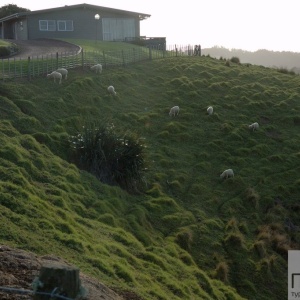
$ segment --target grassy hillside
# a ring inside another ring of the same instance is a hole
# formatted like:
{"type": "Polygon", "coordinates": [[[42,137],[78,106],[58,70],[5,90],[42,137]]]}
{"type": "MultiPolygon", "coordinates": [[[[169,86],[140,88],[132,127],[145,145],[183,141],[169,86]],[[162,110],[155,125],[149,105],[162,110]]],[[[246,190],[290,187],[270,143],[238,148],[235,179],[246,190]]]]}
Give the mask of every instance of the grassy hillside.
{"type": "Polygon", "coordinates": [[[238,57],[242,63],[249,63],[257,65],[262,65],[266,67],[281,68],[288,69],[293,71],[299,74],[300,62],[299,64],[300,53],[288,51],[271,51],[263,49],[258,50],[253,52],[240,49],[227,49],[222,47],[214,46],[216,47],[202,49],[202,54],[217,58],[222,57],[228,59],[232,57],[238,57]]]}
{"type": "Polygon", "coordinates": [[[233,64],[226,66],[224,61],[205,57],[181,57],[158,60],[118,69],[105,69],[101,75],[96,75],[87,70],[69,70],[69,77],[60,86],[43,77],[29,81],[0,83],[0,136],[1,140],[0,157],[0,243],[30,250],[40,254],[54,253],[79,266],[82,272],[92,275],[116,290],[123,289],[132,291],[144,299],[285,299],[287,292],[287,250],[299,249],[300,235],[297,229],[300,224],[299,204],[300,188],[300,155],[298,143],[300,135],[300,77],[283,74],[268,68],[233,64]],[[130,194],[118,187],[105,185],[88,173],[79,169],[73,164],[69,139],[89,121],[113,123],[120,135],[130,131],[144,138],[148,170],[145,176],[147,185],[141,194],[130,194]],[[229,167],[236,173],[233,179],[221,180],[219,174],[229,167]],[[174,105],[180,105],[179,117],[171,118],[167,112],[174,105]],[[108,94],[107,87],[112,83],[118,93],[115,97],[108,94]],[[258,131],[250,131],[248,125],[256,121],[261,125],[258,131]],[[214,108],[214,115],[208,116],[205,109],[211,104],[214,108]]]}

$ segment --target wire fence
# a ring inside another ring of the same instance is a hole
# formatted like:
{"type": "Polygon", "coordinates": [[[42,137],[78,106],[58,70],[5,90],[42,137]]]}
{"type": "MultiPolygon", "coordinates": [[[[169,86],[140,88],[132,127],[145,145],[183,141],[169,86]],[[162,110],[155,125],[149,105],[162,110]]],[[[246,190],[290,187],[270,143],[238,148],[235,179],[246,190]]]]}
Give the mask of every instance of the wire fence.
{"type": "Polygon", "coordinates": [[[74,300],[74,299],[60,295],[56,293],[57,288],[54,289],[51,293],[41,292],[36,292],[32,290],[20,289],[16,288],[6,287],[0,286],[0,291],[2,291],[6,293],[12,294],[27,295],[32,296],[36,295],[49,296],[49,300],[53,299],[74,300]]]}
{"type": "Polygon", "coordinates": [[[86,68],[98,63],[102,64],[103,68],[108,68],[124,66],[135,63],[157,59],[172,57],[202,55],[195,51],[192,45],[183,46],[175,45],[173,46],[169,46],[162,49],[159,46],[155,47],[133,47],[132,49],[108,51],[84,51],[84,48],[79,52],[69,52],[55,53],[44,55],[30,56],[27,58],[15,58],[13,57],[0,60],[0,80],[8,80],[20,78],[28,79],[29,80],[35,77],[44,76],[59,68],[73,69],[76,68],[86,68]]]}

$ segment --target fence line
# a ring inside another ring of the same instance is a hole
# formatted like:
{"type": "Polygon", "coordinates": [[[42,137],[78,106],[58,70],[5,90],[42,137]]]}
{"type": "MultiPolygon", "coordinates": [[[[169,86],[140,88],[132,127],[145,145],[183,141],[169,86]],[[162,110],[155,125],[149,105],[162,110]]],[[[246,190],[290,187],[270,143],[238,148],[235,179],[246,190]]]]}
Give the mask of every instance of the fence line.
{"type": "Polygon", "coordinates": [[[174,45],[161,49],[160,46],[154,47],[136,47],[131,49],[108,51],[84,51],[84,48],[79,52],[71,52],[53,53],[45,55],[35,56],[24,58],[12,58],[1,59],[0,64],[0,79],[5,80],[9,80],[19,78],[26,78],[29,80],[35,77],[43,76],[59,68],[73,69],[79,67],[84,68],[89,67],[95,64],[101,63],[104,68],[109,68],[122,66],[124,67],[129,64],[150,60],[170,57],[187,56],[195,55],[194,48],[190,45],[184,46],[174,45]]]}
{"type": "Polygon", "coordinates": [[[66,297],[62,295],[56,294],[56,288],[51,292],[53,293],[40,292],[36,292],[32,290],[30,290],[14,288],[0,286],[0,291],[6,292],[9,293],[24,295],[42,295],[49,296],[49,299],[57,298],[58,299],[69,300],[73,300],[72,298],[66,297]]]}

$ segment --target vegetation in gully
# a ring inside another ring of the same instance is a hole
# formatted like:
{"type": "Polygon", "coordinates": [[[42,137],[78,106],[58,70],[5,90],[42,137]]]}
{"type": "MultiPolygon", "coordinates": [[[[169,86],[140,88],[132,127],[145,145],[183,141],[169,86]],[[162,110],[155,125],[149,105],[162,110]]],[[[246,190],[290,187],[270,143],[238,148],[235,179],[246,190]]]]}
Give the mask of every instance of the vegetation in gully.
{"type": "Polygon", "coordinates": [[[0,82],[0,143],[0,243],[32,251],[39,254],[51,253],[62,257],[114,289],[132,291],[142,299],[285,299],[287,292],[287,250],[300,248],[300,203],[300,154],[299,149],[300,127],[300,77],[260,66],[246,65],[203,56],[199,57],[174,57],[103,70],[102,74],[96,74],[87,69],[69,69],[68,78],[59,85],[43,76],[30,80],[0,82]],[[223,181],[219,175],[228,168],[234,169],[234,176],[223,181]],[[179,116],[170,117],[168,111],[177,104],[180,108],[179,116]],[[116,96],[110,95],[106,90],[112,84],[118,92],[116,96]],[[255,122],[260,124],[258,131],[251,131],[247,126],[255,122]],[[214,113],[208,116],[206,108],[213,105],[214,113]]]}

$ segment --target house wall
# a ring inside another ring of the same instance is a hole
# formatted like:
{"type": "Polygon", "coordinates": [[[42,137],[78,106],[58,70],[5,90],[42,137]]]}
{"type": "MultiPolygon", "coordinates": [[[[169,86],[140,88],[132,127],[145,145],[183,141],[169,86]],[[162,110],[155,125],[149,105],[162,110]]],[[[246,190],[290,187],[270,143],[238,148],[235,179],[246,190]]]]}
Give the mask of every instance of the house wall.
{"type": "MultiPolygon", "coordinates": [[[[115,12],[96,10],[98,9],[93,10],[89,8],[81,7],[78,8],[74,8],[44,12],[34,14],[30,14],[27,16],[28,24],[28,39],[49,38],[65,38],[92,39],[103,40],[103,20],[110,18],[115,20],[120,18],[127,19],[133,19],[132,23],[134,27],[134,33],[137,38],[140,34],[140,26],[138,17],[130,14],[126,15],[115,12]],[[39,20],[56,20],[56,31],[41,31],[39,28],[39,20]],[[57,31],[57,20],[73,20],[73,31],[57,31]],[[95,14],[100,14],[100,20],[95,20],[95,14]]],[[[120,37],[120,34],[116,36],[120,37]]]]}
{"type": "Polygon", "coordinates": [[[14,22],[12,21],[8,22],[4,22],[2,26],[3,38],[8,39],[14,39],[14,22]]]}
{"type": "Polygon", "coordinates": [[[13,26],[14,26],[14,39],[19,40],[27,40],[28,37],[27,32],[27,20],[25,19],[21,19],[17,21],[16,21],[13,26]]]}

